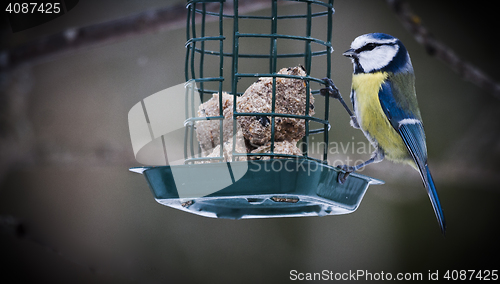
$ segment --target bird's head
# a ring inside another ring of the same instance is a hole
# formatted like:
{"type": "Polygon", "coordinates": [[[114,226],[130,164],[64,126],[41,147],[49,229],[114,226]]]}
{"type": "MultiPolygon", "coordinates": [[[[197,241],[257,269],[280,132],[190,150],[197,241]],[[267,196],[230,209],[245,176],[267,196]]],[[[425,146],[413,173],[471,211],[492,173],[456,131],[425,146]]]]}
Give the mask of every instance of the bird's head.
{"type": "Polygon", "coordinates": [[[379,33],[372,33],[359,36],[351,43],[351,48],[342,54],[345,56],[351,58],[354,66],[354,73],[370,73],[380,71],[395,72],[413,72],[413,70],[410,58],[406,49],[400,40],[387,34],[379,33]]]}

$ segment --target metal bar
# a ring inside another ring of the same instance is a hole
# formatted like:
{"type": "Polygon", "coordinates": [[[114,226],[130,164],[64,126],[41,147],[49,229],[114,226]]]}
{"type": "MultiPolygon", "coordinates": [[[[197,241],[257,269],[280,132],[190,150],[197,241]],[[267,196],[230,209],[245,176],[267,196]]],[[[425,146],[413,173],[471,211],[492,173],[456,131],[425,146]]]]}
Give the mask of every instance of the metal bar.
{"type": "MultiPolygon", "coordinates": [[[[185,47],[187,47],[191,45],[192,43],[200,41],[201,42],[207,41],[210,40],[215,40],[213,41],[224,39],[226,38],[222,36],[207,36],[209,37],[201,36],[203,37],[193,38],[189,38],[185,44],[185,47]]],[[[197,50],[201,52],[201,50],[199,49],[197,50]]]]}
{"type": "MultiPolygon", "coordinates": [[[[269,58],[270,56],[271,55],[265,54],[243,54],[239,53],[239,58],[269,58]]],[[[304,53],[291,53],[287,54],[277,54],[277,58],[289,58],[298,57],[296,58],[304,57],[304,53]]],[[[329,51],[316,51],[311,53],[312,57],[324,55],[330,53],[329,51]]],[[[220,52],[216,51],[209,50],[205,50],[205,54],[213,55],[216,56],[220,56],[221,54],[220,52]]],[[[228,57],[232,57],[232,53],[222,53],[222,55],[228,57]]],[[[195,52],[201,52],[201,49],[197,48],[193,48],[195,52]]]]}
{"type": "Polygon", "coordinates": [[[279,77],[284,78],[298,79],[303,80],[307,80],[317,82],[324,85],[324,81],[320,79],[306,76],[306,77],[294,75],[280,74],[260,73],[238,73],[234,75],[237,77],[273,77],[273,76],[277,78],[279,77]]]}
{"type": "MultiPolygon", "coordinates": [[[[272,113],[275,114],[276,94],[276,82],[277,60],[277,40],[276,36],[271,38],[270,55],[271,53],[270,62],[270,73],[274,75],[271,77],[273,78],[272,83],[272,103],[271,105],[272,113]]],[[[278,21],[277,16],[277,0],[272,0],[272,15],[271,34],[273,35],[277,34],[277,25],[278,21]]],[[[275,133],[275,118],[274,114],[271,118],[271,145],[270,149],[271,153],[274,153],[275,133]]]]}
{"type": "Polygon", "coordinates": [[[195,82],[199,82],[216,81],[222,81],[220,82],[224,81],[224,78],[222,77],[209,77],[205,78],[201,78],[189,79],[195,81],[195,82]]]}
{"type": "Polygon", "coordinates": [[[238,47],[239,41],[239,28],[238,23],[239,25],[238,14],[238,0],[234,0],[234,7],[233,11],[234,15],[233,24],[233,38],[232,71],[231,77],[233,100],[233,150],[232,148],[233,159],[234,159],[237,131],[237,117],[234,115],[237,111],[237,84],[238,78],[236,75],[238,72],[238,57],[239,51],[238,47]]]}
{"type": "MultiPolygon", "coordinates": [[[[185,65],[185,71],[184,69],[185,75],[185,81],[189,81],[189,61],[190,53],[192,48],[189,44],[189,46],[185,46],[187,50],[186,52],[185,65]]],[[[187,18],[186,25],[186,40],[189,41],[191,37],[190,34],[190,20],[192,11],[192,7],[191,6],[187,6],[187,10],[188,9],[186,20],[187,18]]]]}
{"type": "Polygon", "coordinates": [[[268,156],[272,158],[276,157],[287,158],[300,159],[307,160],[311,160],[316,161],[321,163],[323,162],[319,159],[313,157],[307,156],[292,155],[288,154],[272,153],[244,153],[246,154],[240,153],[235,153],[235,156],[251,157],[252,156],[268,156]]]}
{"type": "MultiPolygon", "coordinates": [[[[189,92],[189,94],[186,94],[186,103],[190,105],[191,106],[191,116],[189,116],[188,109],[188,105],[187,105],[186,106],[186,120],[190,117],[196,116],[194,102],[195,92],[196,88],[196,84],[193,82],[186,92],[190,91],[189,92]],[[190,98],[190,104],[188,102],[188,98],[190,98]]],[[[195,156],[194,149],[194,127],[189,127],[190,129],[190,138],[191,138],[189,143],[190,148],[191,156],[195,156]]]]}
{"type": "MultiPolygon", "coordinates": [[[[199,77],[202,78],[204,77],[203,66],[204,68],[204,61],[205,51],[204,53],[205,47],[205,40],[202,40],[201,43],[200,61],[199,68],[199,77]]],[[[206,9],[206,3],[202,3],[202,11],[205,13],[202,13],[201,26],[201,38],[205,38],[205,29],[206,9]]],[[[203,82],[200,82],[200,90],[204,91],[204,86],[203,82]]]]}
{"type": "Polygon", "coordinates": [[[266,38],[280,38],[284,39],[301,40],[314,42],[322,45],[327,46],[327,42],[314,38],[310,37],[298,36],[291,35],[275,34],[264,34],[246,33],[242,33],[237,35],[240,37],[245,37],[266,38]]]}
{"type": "MultiPolygon", "coordinates": [[[[311,42],[306,40],[305,53],[305,62],[307,75],[311,74],[310,73],[312,63],[311,54],[311,42]]],[[[309,135],[309,120],[306,118],[304,122],[305,122],[305,131],[304,142],[302,151],[304,156],[308,157],[309,135]]],[[[311,19],[311,3],[307,3],[307,14],[308,16],[306,22],[306,37],[309,38],[311,37],[312,20],[311,19]]],[[[309,114],[310,94],[310,84],[309,80],[306,80],[306,96],[305,113],[306,117],[310,115],[309,114]]]]}
{"type": "Polygon", "coordinates": [[[315,0],[284,0],[282,1],[299,2],[307,2],[309,4],[315,4],[327,7],[328,8],[334,7],[333,6],[325,3],[321,1],[315,0]]]}
{"type": "MultiPolygon", "coordinates": [[[[332,35],[332,26],[333,8],[328,9],[327,30],[327,42],[331,47],[332,35]]],[[[323,161],[327,162],[328,149],[329,137],[329,133],[327,128],[325,124],[323,132],[324,138],[323,161]]],[[[329,48],[327,47],[326,53],[327,59],[327,66],[326,77],[331,78],[331,53],[329,48]]],[[[329,96],[324,96],[325,104],[325,109],[324,120],[329,122],[329,96]]],[[[333,7],[333,0],[329,0],[329,6],[333,7]]]]}
{"type": "MultiPolygon", "coordinates": [[[[246,19],[267,20],[272,20],[272,16],[263,16],[245,15],[241,15],[240,14],[239,19],[246,19]]],[[[290,19],[305,18],[308,16],[306,15],[296,14],[298,15],[285,15],[275,17],[278,19],[290,19]]],[[[319,13],[314,13],[313,12],[312,17],[317,17],[324,16],[328,14],[328,12],[317,12],[319,13]]],[[[218,16],[218,13],[214,12],[207,11],[206,15],[218,16]]],[[[232,18],[235,16],[228,14],[223,14],[223,17],[228,18],[232,18]]],[[[196,12],[201,14],[201,10],[195,10],[196,12]]]]}
{"type": "MultiPolygon", "coordinates": [[[[196,28],[195,13],[193,9],[192,11],[192,15],[191,19],[192,23],[191,24],[192,34],[192,38],[196,38],[196,28]]],[[[192,52],[191,55],[191,77],[192,79],[196,78],[195,71],[195,52],[192,52]]],[[[193,49],[196,48],[196,43],[194,40],[193,43],[190,45],[193,49]]],[[[200,93],[201,99],[202,102],[203,100],[202,93],[200,93]]]]}
{"type": "Polygon", "coordinates": [[[297,115],[293,114],[277,113],[234,113],[234,116],[265,116],[284,117],[289,118],[304,119],[308,118],[307,119],[323,124],[328,124],[329,126],[329,122],[325,120],[311,116],[297,115]]]}

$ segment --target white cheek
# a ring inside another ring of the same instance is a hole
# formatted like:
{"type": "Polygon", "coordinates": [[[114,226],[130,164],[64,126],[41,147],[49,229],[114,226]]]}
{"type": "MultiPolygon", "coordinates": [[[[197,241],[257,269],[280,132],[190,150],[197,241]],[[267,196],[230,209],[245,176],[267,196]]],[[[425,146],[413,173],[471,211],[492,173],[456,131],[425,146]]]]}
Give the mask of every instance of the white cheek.
{"type": "Polygon", "coordinates": [[[359,62],[361,66],[366,73],[383,68],[389,64],[397,53],[399,48],[397,45],[393,45],[389,46],[385,45],[376,48],[370,51],[361,52],[359,55],[359,62]]]}

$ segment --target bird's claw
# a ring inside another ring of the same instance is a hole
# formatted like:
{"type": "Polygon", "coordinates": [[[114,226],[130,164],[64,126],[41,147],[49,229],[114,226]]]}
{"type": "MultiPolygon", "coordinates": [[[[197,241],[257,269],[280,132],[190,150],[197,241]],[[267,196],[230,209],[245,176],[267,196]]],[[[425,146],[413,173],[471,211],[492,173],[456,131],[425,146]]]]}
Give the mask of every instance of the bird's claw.
{"type": "Polygon", "coordinates": [[[345,165],[341,165],[336,167],[340,169],[344,172],[340,172],[338,175],[338,180],[339,184],[344,184],[348,177],[353,171],[354,173],[355,168],[351,166],[345,165]]]}
{"type": "Polygon", "coordinates": [[[357,120],[357,117],[354,115],[350,117],[351,119],[350,123],[352,127],[356,129],[360,129],[361,128],[357,120]]]}
{"type": "Polygon", "coordinates": [[[340,93],[338,89],[330,78],[325,77],[323,80],[325,84],[326,87],[321,89],[320,92],[323,96],[327,96],[325,95],[327,94],[331,97],[338,99],[341,97],[340,93]]]}

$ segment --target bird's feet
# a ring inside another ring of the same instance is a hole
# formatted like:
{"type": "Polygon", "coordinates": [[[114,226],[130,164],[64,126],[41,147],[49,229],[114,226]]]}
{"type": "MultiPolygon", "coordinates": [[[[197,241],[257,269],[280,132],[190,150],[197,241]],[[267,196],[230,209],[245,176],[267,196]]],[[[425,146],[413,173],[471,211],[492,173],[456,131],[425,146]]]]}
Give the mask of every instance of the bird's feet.
{"type": "Polygon", "coordinates": [[[361,129],[361,128],[357,120],[357,117],[354,115],[350,117],[351,119],[350,124],[353,128],[357,129],[361,129]]]}
{"type": "Polygon", "coordinates": [[[339,184],[344,184],[350,174],[355,171],[355,167],[350,166],[346,165],[341,165],[336,167],[340,169],[344,172],[340,172],[338,175],[338,180],[339,184]]]}
{"type": "Polygon", "coordinates": [[[328,94],[329,96],[334,98],[337,99],[342,98],[338,89],[330,78],[325,77],[323,80],[325,84],[326,87],[321,89],[320,90],[321,95],[325,96],[328,94]]]}

